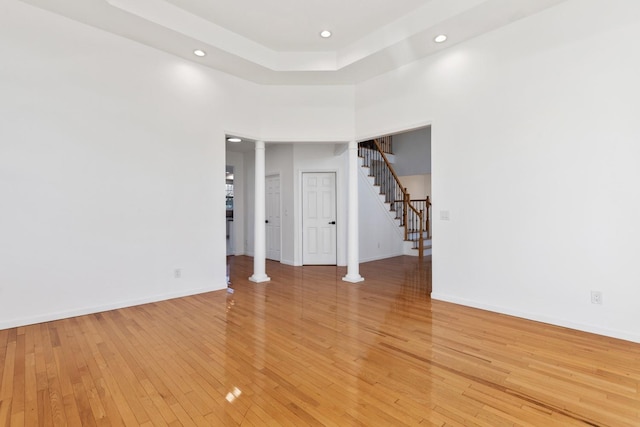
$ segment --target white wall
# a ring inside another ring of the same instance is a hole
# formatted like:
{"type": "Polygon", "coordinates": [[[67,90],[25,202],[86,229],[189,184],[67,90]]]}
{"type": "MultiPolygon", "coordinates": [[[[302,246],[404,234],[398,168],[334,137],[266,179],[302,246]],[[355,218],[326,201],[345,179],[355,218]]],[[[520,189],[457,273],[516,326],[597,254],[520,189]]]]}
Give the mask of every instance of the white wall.
{"type": "MultiPolygon", "coordinates": [[[[259,135],[262,128],[266,134],[287,137],[294,133],[305,140],[341,139],[353,132],[353,88],[335,87],[325,92],[319,88],[282,90],[283,97],[272,97],[281,91],[250,83],[13,0],[0,2],[0,201],[0,328],[9,327],[212,290],[226,288],[224,186],[225,174],[224,133],[259,135]],[[174,278],[175,269],[180,269],[182,278],[174,278]]],[[[244,172],[238,177],[253,180],[253,157],[243,156],[244,172]]],[[[245,191],[245,210],[252,209],[245,191]]],[[[244,233],[252,233],[253,224],[247,224],[244,233]]]]}
{"type": "MultiPolygon", "coordinates": [[[[335,144],[302,143],[302,142],[290,144],[279,143],[266,145],[265,170],[266,175],[281,174],[282,220],[282,253],[281,262],[289,265],[302,266],[302,246],[301,223],[302,209],[301,180],[303,172],[335,172],[337,185],[337,223],[342,225],[337,227],[337,259],[338,265],[346,265],[346,154],[335,155],[335,144]]],[[[248,242],[247,253],[253,255],[253,250],[254,162],[252,158],[253,153],[246,153],[245,160],[247,179],[247,231],[246,238],[248,242]]]]}
{"type": "MultiPolygon", "coordinates": [[[[432,124],[434,218],[441,209],[450,211],[451,220],[434,223],[434,297],[604,334],[640,341],[640,290],[636,277],[637,256],[640,252],[640,167],[640,130],[637,124],[640,94],[640,3],[632,0],[570,0],[544,12],[355,87],[260,87],[12,0],[0,4],[0,255],[0,328],[225,287],[224,149],[224,133],[260,135],[267,141],[348,141],[354,135],[368,137],[432,124]],[[590,290],[603,291],[603,306],[589,304],[590,290]],[[175,268],[182,268],[182,279],[173,278],[175,268]]],[[[294,146],[294,172],[336,170],[338,178],[338,224],[346,224],[346,155],[334,156],[332,147],[294,146]]],[[[294,263],[302,258],[298,223],[294,228],[294,263]]],[[[346,262],[344,233],[339,234],[338,264],[346,262]]],[[[252,182],[253,159],[244,157],[246,183],[252,182]]],[[[299,207],[299,179],[294,178],[294,205],[299,207]]],[[[251,194],[245,191],[246,210],[251,212],[251,194]]],[[[252,223],[247,221],[245,237],[253,234],[252,223]]]]}
{"type": "Polygon", "coordinates": [[[346,236],[347,214],[347,153],[345,152],[340,155],[336,155],[334,144],[294,144],[294,203],[296,210],[293,232],[295,254],[294,265],[302,265],[303,260],[302,228],[302,172],[336,172],[336,193],[337,265],[342,266],[346,265],[346,236]]]}
{"type": "Polygon", "coordinates": [[[432,174],[425,174],[423,175],[415,175],[401,176],[399,177],[402,184],[408,191],[410,195],[411,199],[423,199],[427,196],[431,196],[431,186],[432,174]]]}
{"type": "Polygon", "coordinates": [[[404,228],[399,226],[399,222],[394,220],[395,215],[390,212],[388,205],[384,204],[379,193],[379,187],[371,185],[371,179],[368,175],[368,170],[361,167],[358,173],[358,183],[359,189],[358,194],[359,212],[359,252],[360,262],[366,262],[403,255],[404,228]]]}
{"type": "Polygon", "coordinates": [[[266,148],[265,168],[266,176],[273,175],[280,175],[281,213],[281,262],[290,265],[294,265],[294,238],[293,234],[294,222],[294,195],[293,148],[292,144],[269,144],[266,148]]]}
{"type": "MultiPolygon", "coordinates": [[[[254,251],[254,223],[255,201],[255,152],[245,152],[243,155],[245,168],[244,169],[244,202],[246,207],[243,227],[245,231],[245,241],[244,245],[246,254],[253,257],[254,251]]],[[[266,162],[266,151],[265,153],[265,164],[266,162]]]]}
{"type": "Polygon", "coordinates": [[[348,141],[353,139],[354,127],[354,86],[263,86],[260,116],[260,137],[267,142],[302,142],[348,141]]]}
{"type": "Polygon", "coordinates": [[[640,193],[637,188],[640,177],[640,129],[638,125],[640,90],[640,49],[640,2],[629,0],[572,0],[469,42],[449,48],[438,55],[361,84],[356,91],[357,134],[367,135],[384,134],[425,123],[432,124],[432,153],[434,216],[433,297],[640,342],[640,288],[637,277],[637,259],[640,252],[640,193]],[[603,291],[603,306],[590,304],[590,290],[603,291]],[[450,211],[450,221],[438,221],[440,210],[450,211]]]}
{"type": "Polygon", "coordinates": [[[394,169],[399,176],[422,175],[431,173],[431,129],[427,127],[408,132],[393,135],[392,148],[394,155],[394,169]]]}
{"type": "Polygon", "coordinates": [[[0,328],[210,290],[225,288],[224,237],[224,157],[216,156],[225,139],[214,117],[225,117],[219,98],[229,97],[239,81],[114,36],[17,2],[3,2],[0,11],[0,121],[0,260],[0,328]],[[174,269],[181,269],[181,278],[174,278],[174,269]]]}

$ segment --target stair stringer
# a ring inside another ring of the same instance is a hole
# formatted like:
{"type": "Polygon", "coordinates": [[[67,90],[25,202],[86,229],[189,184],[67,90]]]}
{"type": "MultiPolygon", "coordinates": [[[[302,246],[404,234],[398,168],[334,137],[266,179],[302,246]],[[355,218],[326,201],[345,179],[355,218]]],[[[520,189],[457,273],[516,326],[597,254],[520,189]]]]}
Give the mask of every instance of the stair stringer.
{"type": "Polygon", "coordinates": [[[368,168],[361,165],[363,160],[359,159],[360,164],[358,178],[359,192],[359,254],[360,262],[366,262],[404,255],[404,233],[399,221],[390,210],[390,204],[384,201],[384,195],[379,195],[379,186],[375,186],[373,177],[368,176],[368,168]]]}

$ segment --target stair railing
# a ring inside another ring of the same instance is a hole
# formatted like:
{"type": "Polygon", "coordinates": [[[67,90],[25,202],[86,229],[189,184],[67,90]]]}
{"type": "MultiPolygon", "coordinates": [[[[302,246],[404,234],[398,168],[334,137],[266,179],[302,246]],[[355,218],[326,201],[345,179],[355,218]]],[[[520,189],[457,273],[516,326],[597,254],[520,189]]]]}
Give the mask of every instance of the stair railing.
{"type": "Polygon", "coordinates": [[[429,208],[431,204],[429,199],[412,201],[408,190],[401,183],[386,155],[385,150],[390,151],[391,143],[391,136],[364,142],[358,145],[358,154],[363,160],[363,165],[369,168],[370,175],[374,177],[374,183],[380,187],[380,194],[384,195],[385,201],[390,204],[390,210],[395,213],[396,219],[400,220],[401,225],[404,229],[404,241],[413,240],[415,249],[419,249],[419,256],[423,257],[425,229],[430,238],[429,208]]]}
{"type": "Polygon", "coordinates": [[[424,232],[426,232],[427,238],[431,240],[431,205],[430,196],[428,196],[424,199],[412,199],[411,202],[415,208],[424,212],[424,232]]]}

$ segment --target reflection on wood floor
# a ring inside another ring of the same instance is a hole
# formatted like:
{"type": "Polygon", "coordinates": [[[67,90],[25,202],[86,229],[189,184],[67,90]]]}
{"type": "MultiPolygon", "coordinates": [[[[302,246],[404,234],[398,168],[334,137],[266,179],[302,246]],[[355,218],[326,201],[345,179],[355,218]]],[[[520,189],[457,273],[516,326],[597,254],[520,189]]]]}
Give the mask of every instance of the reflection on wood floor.
{"type": "Polygon", "coordinates": [[[365,282],[354,284],[343,282],[344,267],[292,267],[270,262],[266,266],[272,282],[257,284],[247,281],[252,272],[252,258],[231,257],[232,293],[223,291],[30,326],[0,331],[0,426],[73,425],[150,425],[261,426],[265,425],[394,426],[406,425],[553,426],[579,425],[614,426],[640,426],[640,345],[430,300],[431,266],[429,257],[421,265],[416,257],[401,257],[360,265],[365,282]]]}

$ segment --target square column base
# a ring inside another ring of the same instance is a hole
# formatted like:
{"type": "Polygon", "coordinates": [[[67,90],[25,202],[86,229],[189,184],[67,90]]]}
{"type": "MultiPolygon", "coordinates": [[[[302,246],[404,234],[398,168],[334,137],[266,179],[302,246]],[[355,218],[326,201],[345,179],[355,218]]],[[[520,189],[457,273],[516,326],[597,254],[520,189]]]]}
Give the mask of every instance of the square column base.
{"type": "Polygon", "coordinates": [[[255,275],[255,274],[247,279],[253,282],[258,283],[267,282],[271,280],[266,274],[260,275],[255,275]]]}
{"type": "Polygon", "coordinates": [[[341,279],[344,281],[354,283],[358,283],[364,281],[365,279],[361,276],[359,274],[355,275],[350,275],[348,274],[341,279]]]}

